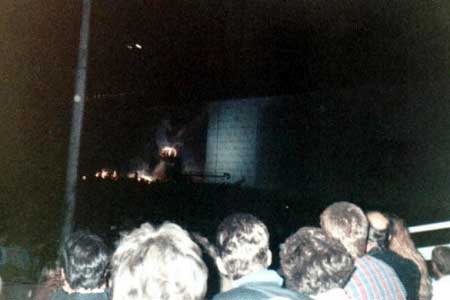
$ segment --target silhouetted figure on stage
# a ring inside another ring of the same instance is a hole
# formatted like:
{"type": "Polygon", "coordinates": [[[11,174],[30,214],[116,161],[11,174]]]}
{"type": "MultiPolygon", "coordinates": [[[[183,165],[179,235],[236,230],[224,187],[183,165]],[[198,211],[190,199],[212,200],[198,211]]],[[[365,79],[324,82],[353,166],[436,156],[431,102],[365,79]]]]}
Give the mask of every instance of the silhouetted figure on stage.
{"type": "Polygon", "coordinates": [[[160,124],[156,131],[155,138],[158,148],[159,162],[153,170],[152,175],[156,181],[178,181],[182,178],[183,164],[183,158],[184,134],[186,130],[186,126],[178,127],[173,126],[169,118],[163,118],[160,124]]]}
{"type": "Polygon", "coordinates": [[[182,163],[181,158],[178,154],[177,148],[170,147],[166,147],[161,150],[159,154],[160,160],[152,172],[152,176],[155,180],[164,182],[169,181],[179,181],[182,177],[182,163]]]}
{"type": "Polygon", "coordinates": [[[194,114],[189,117],[179,118],[171,116],[164,116],[156,129],[154,137],[157,150],[158,161],[153,169],[152,175],[155,180],[165,181],[174,179],[189,178],[191,174],[199,174],[203,173],[202,162],[204,159],[202,140],[202,125],[208,112],[202,108],[198,113],[194,114]]]}

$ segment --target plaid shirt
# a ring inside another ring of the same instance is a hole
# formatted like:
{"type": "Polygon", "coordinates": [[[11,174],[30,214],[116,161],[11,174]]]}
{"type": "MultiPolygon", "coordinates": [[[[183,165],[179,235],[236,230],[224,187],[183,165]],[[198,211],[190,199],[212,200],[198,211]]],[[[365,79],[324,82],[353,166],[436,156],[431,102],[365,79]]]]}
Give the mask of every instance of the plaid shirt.
{"type": "Polygon", "coordinates": [[[349,281],[345,287],[345,290],[351,300],[406,300],[406,292],[404,287],[393,269],[382,261],[368,255],[355,259],[355,265],[356,269],[349,281]]]}

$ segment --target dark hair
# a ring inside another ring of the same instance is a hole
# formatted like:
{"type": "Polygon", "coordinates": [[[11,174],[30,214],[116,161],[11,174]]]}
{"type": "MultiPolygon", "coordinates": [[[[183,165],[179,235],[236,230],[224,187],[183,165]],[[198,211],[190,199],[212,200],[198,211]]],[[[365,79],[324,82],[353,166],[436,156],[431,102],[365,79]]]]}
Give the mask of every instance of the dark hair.
{"type": "Polygon", "coordinates": [[[384,252],[389,246],[389,242],[392,230],[392,222],[390,218],[385,214],[378,211],[371,211],[366,214],[369,222],[368,239],[367,240],[377,245],[376,246],[384,252]]]}
{"type": "Polygon", "coordinates": [[[63,265],[66,280],[72,289],[77,289],[81,288],[88,289],[92,289],[100,287],[105,281],[105,273],[109,260],[108,250],[107,247],[101,238],[93,234],[86,231],[77,231],[70,236],[66,242],[62,253],[63,265]]]}
{"type": "Polygon", "coordinates": [[[433,249],[432,254],[432,261],[439,272],[443,274],[444,275],[449,275],[450,273],[450,248],[446,246],[438,246],[433,249]]]}
{"type": "Polygon", "coordinates": [[[287,239],[280,247],[280,259],[282,271],[286,279],[286,284],[288,288],[301,292],[311,294],[316,294],[321,293],[333,288],[342,288],[346,284],[354,270],[354,262],[351,256],[340,242],[331,238],[327,238],[323,230],[319,228],[309,227],[303,227],[287,239]]]}
{"type": "Polygon", "coordinates": [[[254,272],[262,268],[268,267],[268,259],[270,254],[269,245],[269,233],[265,224],[258,218],[250,214],[237,213],[226,217],[221,223],[218,228],[216,238],[219,255],[230,278],[235,280],[254,272]]]}
{"type": "Polygon", "coordinates": [[[369,241],[375,243],[380,249],[385,250],[388,248],[389,242],[389,228],[388,228],[381,230],[377,229],[370,225],[369,224],[368,239],[369,241]]]}

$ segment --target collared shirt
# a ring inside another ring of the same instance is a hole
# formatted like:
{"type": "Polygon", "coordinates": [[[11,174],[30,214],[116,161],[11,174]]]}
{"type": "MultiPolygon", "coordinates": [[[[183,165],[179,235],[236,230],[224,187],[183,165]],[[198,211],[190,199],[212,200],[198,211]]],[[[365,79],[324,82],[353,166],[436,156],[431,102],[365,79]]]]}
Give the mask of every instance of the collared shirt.
{"type": "Polygon", "coordinates": [[[450,275],[446,275],[437,280],[433,282],[433,295],[432,300],[446,300],[450,299],[450,275]]]}
{"type": "Polygon", "coordinates": [[[72,294],[67,293],[61,289],[58,289],[52,293],[50,298],[52,299],[50,300],[108,300],[109,296],[107,292],[91,293],[70,293],[72,294]]]}
{"type": "Polygon", "coordinates": [[[241,279],[234,280],[232,283],[232,287],[235,288],[239,287],[246,284],[259,283],[263,283],[265,282],[274,284],[278,286],[282,286],[283,284],[283,279],[273,270],[263,269],[263,270],[248,275],[240,278],[241,279]]]}
{"type": "Polygon", "coordinates": [[[368,255],[355,259],[355,265],[356,269],[349,281],[345,287],[345,290],[351,300],[406,300],[406,292],[404,287],[394,270],[389,266],[380,260],[368,255]]]}
{"type": "Polygon", "coordinates": [[[270,299],[289,300],[310,300],[310,298],[303,294],[283,288],[282,285],[284,280],[273,270],[264,269],[264,270],[250,274],[232,282],[232,289],[228,291],[218,294],[213,297],[213,300],[266,300],[270,299]]]}
{"type": "Polygon", "coordinates": [[[346,293],[344,289],[340,288],[334,288],[325,292],[314,295],[310,295],[310,297],[314,300],[350,300],[349,296],[346,293]]]}

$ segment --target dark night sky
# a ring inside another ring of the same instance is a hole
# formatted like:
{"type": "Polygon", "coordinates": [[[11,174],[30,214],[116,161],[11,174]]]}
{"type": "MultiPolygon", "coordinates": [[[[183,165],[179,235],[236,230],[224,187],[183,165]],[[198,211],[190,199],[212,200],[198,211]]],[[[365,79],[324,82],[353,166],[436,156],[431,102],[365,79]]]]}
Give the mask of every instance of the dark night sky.
{"type": "Polygon", "coordinates": [[[445,12],[449,5],[443,1],[425,4],[419,1],[343,1],[339,2],[281,1],[117,1],[113,7],[107,1],[95,1],[93,8],[89,79],[89,95],[127,93],[128,96],[105,97],[91,106],[92,115],[107,113],[109,122],[116,120],[120,126],[128,126],[135,133],[148,128],[144,124],[153,122],[154,107],[163,105],[194,107],[199,104],[220,99],[272,95],[299,94],[321,90],[346,89],[369,85],[395,86],[442,80],[448,76],[449,57],[448,48],[449,23],[445,12]],[[126,48],[137,43],[143,46],[142,50],[126,48]]]}
{"type": "Polygon", "coordinates": [[[448,75],[448,17],[446,13],[449,4],[442,1],[424,3],[420,1],[318,1],[158,1],[118,1],[114,7],[104,1],[99,1],[94,4],[91,62],[91,93],[116,90],[141,93],[155,101],[195,101],[213,98],[234,96],[299,93],[321,89],[356,87],[366,83],[382,82],[393,85],[410,81],[434,80],[448,75]],[[127,50],[126,44],[142,43],[143,50],[127,50]]]}
{"type": "MultiPolygon", "coordinates": [[[[144,134],[152,120],[150,116],[157,106],[184,107],[195,115],[195,106],[211,101],[236,97],[293,94],[322,90],[328,91],[374,84],[415,86],[419,83],[449,80],[450,1],[365,1],[359,0],[337,1],[299,1],[285,0],[263,1],[206,1],[155,1],[95,0],[93,4],[87,110],[86,127],[95,131],[85,134],[91,139],[84,141],[88,158],[97,155],[89,152],[89,145],[101,144],[104,139],[96,135],[95,127],[107,121],[112,128],[121,124],[144,134]],[[98,95],[127,93],[126,97],[93,97],[98,95]],[[142,45],[142,50],[126,48],[136,43],[142,45]]],[[[71,102],[74,83],[81,6],[79,1],[3,0],[0,5],[0,95],[2,103],[0,118],[1,169],[7,174],[0,179],[2,213],[27,218],[45,219],[52,214],[58,221],[63,190],[71,102]]],[[[388,117],[391,105],[378,99],[388,117]]],[[[44,228],[52,226],[43,221],[38,223],[44,228]]],[[[5,216],[7,226],[15,220],[5,216]]]]}
{"type": "MultiPolygon", "coordinates": [[[[346,1],[334,2],[256,1],[119,1],[114,7],[103,1],[95,2],[93,12],[89,94],[130,93],[128,97],[107,97],[92,106],[91,114],[103,114],[102,121],[107,129],[103,129],[104,147],[95,137],[98,131],[92,131],[92,142],[87,148],[99,150],[83,152],[98,161],[98,152],[107,153],[105,160],[123,159],[126,152],[142,153],[142,146],[151,136],[151,126],[158,114],[154,107],[168,105],[195,116],[197,104],[221,99],[271,95],[302,94],[317,91],[335,91],[373,85],[386,87],[411,86],[447,79],[449,71],[449,22],[446,12],[450,5],[444,2],[424,3],[417,1],[346,1]],[[126,142],[117,143],[115,135],[104,132],[133,132],[126,142]],[[127,45],[142,44],[142,49],[128,49],[127,45]]],[[[380,115],[387,123],[405,102],[416,101],[408,98],[389,99],[378,97],[379,104],[357,107],[359,118],[368,117],[367,121],[358,124],[360,131],[374,132],[380,115]],[[373,109],[384,112],[374,116],[373,109]]],[[[338,100],[342,103],[332,103],[342,111],[353,110],[360,104],[338,100]]],[[[337,117],[329,122],[341,122],[343,118],[337,117]]],[[[372,138],[378,144],[383,137],[372,138]]],[[[362,140],[354,143],[368,144],[362,140]]],[[[308,118],[299,114],[297,118],[308,118]]],[[[407,137],[413,141],[417,137],[407,137]]]]}

